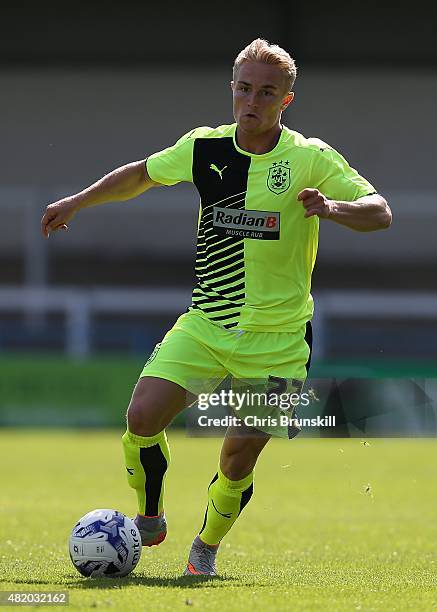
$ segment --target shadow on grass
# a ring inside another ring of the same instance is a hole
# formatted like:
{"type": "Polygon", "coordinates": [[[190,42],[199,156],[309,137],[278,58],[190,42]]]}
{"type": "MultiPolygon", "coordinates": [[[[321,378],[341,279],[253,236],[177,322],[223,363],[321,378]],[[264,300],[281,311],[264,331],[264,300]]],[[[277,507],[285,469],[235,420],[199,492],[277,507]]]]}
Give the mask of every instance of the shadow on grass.
{"type": "Polygon", "coordinates": [[[121,578],[96,578],[92,579],[67,577],[60,582],[57,580],[17,579],[13,582],[17,584],[37,584],[41,585],[48,584],[52,585],[57,584],[65,588],[84,589],[106,589],[117,588],[122,589],[131,586],[162,587],[198,588],[207,584],[210,587],[219,587],[236,581],[235,578],[222,576],[183,576],[173,577],[151,576],[136,576],[121,578]]]}

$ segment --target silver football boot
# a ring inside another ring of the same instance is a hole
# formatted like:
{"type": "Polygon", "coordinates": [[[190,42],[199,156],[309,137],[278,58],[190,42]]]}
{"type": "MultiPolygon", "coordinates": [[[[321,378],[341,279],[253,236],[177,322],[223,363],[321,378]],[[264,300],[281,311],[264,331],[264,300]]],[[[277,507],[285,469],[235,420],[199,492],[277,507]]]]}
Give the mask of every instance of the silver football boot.
{"type": "Polygon", "coordinates": [[[186,568],[183,575],[187,576],[190,575],[197,575],[216,576],[217,574],[215,561],[219,545],[212,546],[204,543],[197,535],[193,542],[190,552],[186,568]]]}

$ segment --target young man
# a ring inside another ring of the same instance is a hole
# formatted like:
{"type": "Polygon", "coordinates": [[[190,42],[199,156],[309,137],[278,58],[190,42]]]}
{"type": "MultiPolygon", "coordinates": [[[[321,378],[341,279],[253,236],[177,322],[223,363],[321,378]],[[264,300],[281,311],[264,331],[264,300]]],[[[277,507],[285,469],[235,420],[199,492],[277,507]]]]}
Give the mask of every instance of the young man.
{"type": "MultiPolygon", "coordinates": [[[[295,62],[285,50],[257,38],[236,57],[231,85],[235,125],[194,128],[171,147],[142,160],[119,168],[81,192],[49,205],[42,219],[43,236],[66,225],[80,209],[100,203],[130,199],[153,187],[187,181],[194,182],[201,196],[196,263],[197,284],[193,291],[192,305],[157,346],[142,371],[127,412],[127,430],[123,437],[128,482],[138,495],[137,523],[145,546],[162,543],[167,531],[164,510],[164,480],[170,457],[165,429],[172,419],[201,392],[211,392],[218,382],[230,374],[236,380],[260,380],[282,389],[299,388],[305,379],[310,353],[313,302],[309,289],[316,256],[319,219],[333,221],[358,231],[372,231],[389,227],[392,215],[385,199],[334,150],[317,138],[308,139],[280,124],[282,112],[294,101],[291,89],[296,76],[295,62]]],[[[216,575],[215,558],[219,544],[252,496],[254,465],[272,434],[285,435],[262,426],[256,435],[242,436],[231,426],[226,434],[217,471],[208,488],[208,503],[202,528],[193,543],[185,573],[216,575]]]]}

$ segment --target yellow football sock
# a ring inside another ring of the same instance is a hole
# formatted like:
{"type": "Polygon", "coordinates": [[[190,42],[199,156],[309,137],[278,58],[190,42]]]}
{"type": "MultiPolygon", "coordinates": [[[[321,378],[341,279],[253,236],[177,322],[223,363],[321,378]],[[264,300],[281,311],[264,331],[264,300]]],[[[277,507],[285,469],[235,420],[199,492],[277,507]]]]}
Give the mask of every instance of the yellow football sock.
{"type": "Polygon", "coordinates": [[[222,539],[230,529],[251,497],[253,492],[253,471],[242,480],[234,481],[229,479],[223,474],[219,468],[217,473],[211,482],[208,489],[208,503],[202,528],[199,534],[200,539],[205,543],[211,545],[219,544],[222,539]]]}

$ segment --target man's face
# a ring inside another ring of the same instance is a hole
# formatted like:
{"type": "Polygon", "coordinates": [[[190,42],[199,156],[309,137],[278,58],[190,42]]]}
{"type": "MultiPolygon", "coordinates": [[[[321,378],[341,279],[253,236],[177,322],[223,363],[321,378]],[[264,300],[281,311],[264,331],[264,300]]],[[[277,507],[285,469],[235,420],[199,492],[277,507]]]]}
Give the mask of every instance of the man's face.
{"type": "Polygon", "coordinates": [[[230,82],[233,93],[233,114],[239,128],[244,132],[251,135],[261,134],[269,130],[279,123],[281,113],[293,99],[294,94],[287,91],[286,77],[280,67],[259,62],[244,61],[235,76],[235,81],[230,82]]]}

